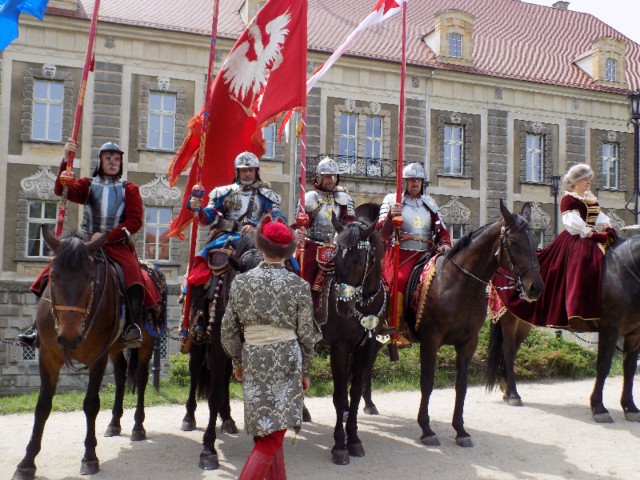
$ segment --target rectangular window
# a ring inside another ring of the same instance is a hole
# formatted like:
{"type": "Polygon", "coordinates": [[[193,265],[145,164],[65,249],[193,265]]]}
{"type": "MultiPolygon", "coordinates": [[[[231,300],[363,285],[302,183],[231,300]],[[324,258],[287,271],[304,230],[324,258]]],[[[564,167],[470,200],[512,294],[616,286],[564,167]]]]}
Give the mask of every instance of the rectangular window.
{"type": "Polygon", "coordinates": [[[171,93],[150,92],[149,99],[148,138],[147,144],[148,148],[173,151],[174,149],[175,127],[176,103],[176,95],[171,93]]]}
{"type": "Polygon", "coordinates": [[[449,56],[453,57],[462,58],[462,35],[454,33],[449,33],[448,37],[449,43],[449,56]]]}
{"type": "Polygon", "coordinates": [[[355,173],[356,164],[355,164],[357,153],[357,114],[342,113],[340,123],[339,149],[341,172],[344,173],[355,173]]]}
{"type": "Polygon", "coordinates": [[[464,127],[460,125],[445,125],[444,152],[444,173],[450,175],[463,175],[463,157],[464,127]]]}
{"type": "Polygon", "coordinates": [[[267,159],[274,159],[275,157],[276,128],[276,124],[272,124],[262,128],[262,132],[264,141],[265,149],[265,153],[262,158],[267,159]]]}
{"type": "Polygon", "coordinates": [[[448,227],[451,237],[452,244],[456,242],[465,235],[465,225],[463,224],[453,224],[448,227]]]}
{"type": "Polygon", "coordinates": [[[32,123],[32,140],[39,140],[61,142],[62,138],[63,108],[64,94],[64,86],[62,82],[42,80],[34,80],[32,123]]]}
{"type": "Polygon", "coordinates": [[[144,241],[144,259],[159,261],[166,261],[170,260],[170,250],[171,242],[168,236],[169,230],[169,226],[172,216],[172,209],[159,207],[145,207],[145,214],[144,241]]]}
{"type": "Polygon", "coordinates": [[[29,201],[28,208],[26,257],[50,257],[52,253],[42,238],[41,225],[46,224],[51,228],[55,228],[57,215],[57,203],[49,201],[29,201]]]}
{"type": "Polygon", "coordinates": [[[526,163],[525,167],[526,171],[525,176],[525,181],[529,182],[542,183],[544,176],[544,153],[543,149],[544,145],[544,140],[543,135],[531,134],[526,134],[526,163]]]}
{"type": "Polygon", "coordinates": [[[618,170],[619,166],[618,151],[618,144],[612,143],[604,143],[602,146],[602,154],[603,186],[604,188],[613,190],[618,189],[618,170]]]}
{"type": "Polygon", "coordinates": [[[366,119],[366,147],[365,145],[366,155],[367,175],[376,176],[381,176],[381,171],[382,152],[383,142],[382,134],[383,128],[383,117],[379,116],[367,116],[366,119]]]}
{"type": "Polygon", "coordinates": [[[605,77],[607,81],[616,82],[617,80],[617,61],[612,58],[607,58],[605,64],[605,77]]]}

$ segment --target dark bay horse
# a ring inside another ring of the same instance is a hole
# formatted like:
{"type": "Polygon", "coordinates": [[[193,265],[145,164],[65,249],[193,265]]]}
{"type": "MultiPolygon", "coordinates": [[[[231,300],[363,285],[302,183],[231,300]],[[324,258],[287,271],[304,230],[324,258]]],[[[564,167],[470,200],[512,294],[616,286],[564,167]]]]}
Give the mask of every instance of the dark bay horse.
{"type": "Polygon", "coordinates": [[[254,244],[254,234],[249,233],[242,236],[236,243],[235,247],[226,246],[221,250],[228,250],[227,254],[220,251],[216,256],[219,265],[205,285],[192,287],[192,293],[190,318],[192,326],[196,322],[201,322],[207,329],[207,335],[192,342],[189,349],[190,388],[181,430],[190,431],[196,428],[195,413],[198,398],[207,399],[209,410],[209,421],[203,437],[203,449],[200,455],[199,468],[206,470],[213,470],[219,468],[217,452],[215,448],[216,434],[215,430],[217,417],[221,416],[223,433],[236,434],[238,430],[230,411],[229,388],[232,371],[232,362],[223,350],[221,342],[221,321],[228,299],[229,289],[236,271],[243,272],[256,266],[262,259],[254,244]]]}
{"type": "MultiPolygon", "coordinates": [[[[623,336],[623,389],[621,399],[621,404],[626,420],[640,422],[640,411],[634,403],[633,394],[633,386],[640,349],[640,235],[624,240],[619,240],[607,249],[601,292],[601,319],[597,322],[598,340],[596,379],[590,401],[593,418],[597,423],[609,423],[613,421],[603,402],[603,391],[605,380],[609,373],[618,338],[623,336]]],[[[486,382],[487,388],[493,388],[499,379],[504,380],[504,399],[511,405],[522,405],[521,398],[517,391],[514,372],[514,363],[518,348],[531,329],[531,325],[506,312],[497,323],[492,325],[490,336],[489,359],[486,382]]]]}
{"type": "MultiPolygon", "coordinates": [[[[93,241],[86,242],[75,236],[59,240],[43,226],[43,239],[53,252],[49,282],[37,307],[36,322],[39,338],[39,364],[41,384],[35,412],[33,431],[25,455],[14,473],[14,480],[32,480],[36,474],[35,458],[40,451],[44,427],[50,413],[60,371],[63,364],[73,371],[88,369],[89,380],[83,407],[86,419],[85,453],[81,463],[80,474],[96,474],[99,470],[99,461],[96,452],[95,420],[100,408],[99,390],[109,358],[113,361],[116,392],[111,421],[105,436],[120,435],[120,421],[123,411],[123,398],[126,383],[136,389],[138,395],[131,441],[145,440],[144,418],[144,397],[148,376],[148,368],[154,345],[154,338],[143,328],[143,341],[140,348],[131,350],[128,363],[123,352],[125,345],[121,337],[123,325],[123,298],[111,267],[99,251],[106,241],[107,233],[93,241]],[[78,363],[85,364],[80,369],[78,363]]],[[[163,274],[157,270],[156,275],[161,276],[164,302],[161,309],[145,312],[156,320],[166,321],[166,285],[163,274]]],[[[59,446],[60,454],[64,454],[64,446],[59,446]]]]}
{"type": "MultiPolygon", "coordinates": [[[[524,216],[510,213],[500,200],[501,220],[478,229],[461,238],[447,255],[437,258],[435,273],[426,294],[423,313],[412,330],[420,342],[421,374],[421,401],[418,416],[418,422],[422,430],[421,443],[432,446],[441,444],[430,426],[429,401],[433,389],[437,352],[442,345],[454,345],[456,352],[456,375],[455,388],[456,394],[452,425],[456,432],[456,443],[463,447],[473,446],[469,433],[464,429],[463,410],[467,387],[468,367],[478,342],[478,333],[485,321],[488,301],[486,291],[489,281],[500,266],[510,272],[523,296],[532,300],[538,298],[542,292],[543,285],[535,252],[536,241],[524,216]]],[[[526,209],[522,213],[526,215],[530,210],[526,209]]]]}
{"type": "Polygon", "coordinates": [[[385,247],[375,228],[375,222],[369,225],[357,220],[343,227],[334,215],[331,222],[336,230],[335,273],[327,279],[328,310],[326,323],[321,326],[323,337],[330,347],[330,361],[334,386],[333,401],[337,416],[334,431],[334,445],[332,449],[332,457],[334,464],[347,465],[351,456],[361,457],[366,453],[357,434],[357,414],[366,378],[366,372],[371,370],[378,350],[376,336],[380,331],[386,312],[386,295],[381,281],[382,275],[381,264],[385,247]],[[347,414],[346,426],[342,425],[346,410],[347,414]]]}

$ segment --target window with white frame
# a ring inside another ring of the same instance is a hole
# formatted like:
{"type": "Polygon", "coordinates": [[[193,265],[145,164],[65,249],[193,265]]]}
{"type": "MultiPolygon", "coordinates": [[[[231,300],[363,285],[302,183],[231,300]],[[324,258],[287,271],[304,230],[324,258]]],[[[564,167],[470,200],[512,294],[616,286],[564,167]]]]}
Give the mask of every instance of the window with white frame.
{"type": "Polygon", "coordinates": [[[147,144],[148,148],[173,151],[174,149],[176,110],[176,94],[172,93],[150,92],[149,97],[148,130],[148,137],[147,144]]]}
{"type": "Polygon", "coordinates": [[[50,229],[55,227],[57,215],[57,203],[50,201],[29,200],[28,205],[27,234],[26,257],[50,257],[51,253],[42,236],[41,227],[43,224],[48,225],[50,229]]]}
{"type": "Polygon", "coordinates": [[[444,130],[444,174],[453,175],[463,175],[464,145],[464,127],[461,125],[456,125],[446,124],[444,130]]]}
{"type": "Polygon", "coordinates": [[[63,115],[64,105],[64,82],[35,79],[34,82],[33,95],[32,126],[31,139],[36,140],[60,142],[62,139],[63,115]]]}
{"type": "Polygon", "coordinates": [[[618,189],[618,174],[619,164],[618,143],[603,143],[602,148],[602,161],[603,187],[607,189],[618,189]]]}
{"type": "Polygon", "coordinates": [[[147,206],[145,209],[145,217],[143,258],[155,261],[167,261],[171,260],[170,253],[171,242],[168,236],[170,230],[169,225],[172,218],[172,209],[168,207],[151,207],[147,206]]]}
{"type": "Polygon", "coordinates": [[[449,56],[453,57],[462,58],[462,35],[455,33],[448,33],[449,47],[449,56]]]}
{"type": "Polygon", "coordinates": [[[607,81],[617,82],[617,61],[612,58],[607,58],[605,62],[605,77],[607,81]]]}
{"type": "Polygon", "coordinates": [[[274,123],[269,125],[262,128],[263,139],[264,139],[265,152],[262,158],[269,159],[275,159],[276,130],[276,124],[274,123]]]}
{"type": "Polygon", "coordinates": [[[341,113],[339,143],[339,155],[345,157],[350,157],[355,158],[357,155],[357,115],[353,113],[341,113]]]}
{"type": "Polygon", "coordinates": [[[382,144],[383,140],[382,136],[383,118],[380,116],[366,116],[366,138],[365,153],[367,159],[374,159],[378,160],[382,159],[382,144]]]}
{"type": "Polygon", "coordinates": [[[465,234],[465,229],[466,225],[464,224],[452,224],[448,226],[448,228],[452,243],[454,243],[461,239],[465,234]]]}
{"type": "Polygon", "coordinates": [[[542,183],[544,179],[544,136],[539,134],[527,134],[526,138],[525,181],[529,182],[542,183]]]}

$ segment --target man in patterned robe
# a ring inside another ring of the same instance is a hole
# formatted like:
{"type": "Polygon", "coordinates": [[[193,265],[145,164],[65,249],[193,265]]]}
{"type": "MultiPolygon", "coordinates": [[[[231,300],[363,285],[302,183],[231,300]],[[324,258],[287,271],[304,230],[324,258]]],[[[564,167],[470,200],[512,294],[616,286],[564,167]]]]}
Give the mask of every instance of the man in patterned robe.
{"type": "Polygon", "coordinates": [[[246,431],[254,437],[255,445],[239,477],[240,480],[269,478],[274,479],[286,479],[282,444],[286,429],[301,427],[303,395],[310,386],[309,374],[313,359],[314,347],[320,336],[314,327],[312,303],[309,284],[285,268],[284,262],[294,251],[297,243],[290,228],[279,219],[274,222],[267,216],[256,231],[256,246],[263,252],[264,260],[256,268],[235,277],[231,286],[229,300],[222,320],[221,335],[222,344],[233,363],[236,378],[243,382],[245,422],[246,431]]]}

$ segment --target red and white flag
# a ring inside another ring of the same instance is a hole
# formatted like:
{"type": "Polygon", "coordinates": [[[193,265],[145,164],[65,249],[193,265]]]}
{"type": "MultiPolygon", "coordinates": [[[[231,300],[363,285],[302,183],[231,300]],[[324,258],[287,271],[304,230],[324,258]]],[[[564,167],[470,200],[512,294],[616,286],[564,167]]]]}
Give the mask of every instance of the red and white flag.
{"type": "MultiPolygon", "coordinates": [[[[261,157],[264,153],[261,127],[273,121],[274,117],[284,111],[305,106],[306,100],[307,0],[270,0],[259,11],[240,37],[227,57],[213,83],[208,100],[208,112],[202,111],[189,122],[189,132],[168,169],[169,182],[174,185],[191,160],[198,154],[205,118],[209,121],[206,138],[204,164],[202,168],[202,183],[207,193],[217,186],[231,183],[235,174],[234,164],[235,156],[244,151],[250,151],[261,157]]],[[[193,218],[193,213],[185,207],[192,189],[198,180],[199,163],[194,160],[186,185],[181,212],[172,222],[170,236],[184,237],[183,231],[193,218]]]]}
{"type": "Polygon", "coordinates": [[[381,23],[391,17],[400,12],[403,4],[407,3],[408,0],[377,0],[376,4],[371,12],[333,53],[320,69],[315,72],[307,81],[307,93],[315,86],[318,81],[342,55],[351,45],[362,31],[370,27],[381,23]]]}

